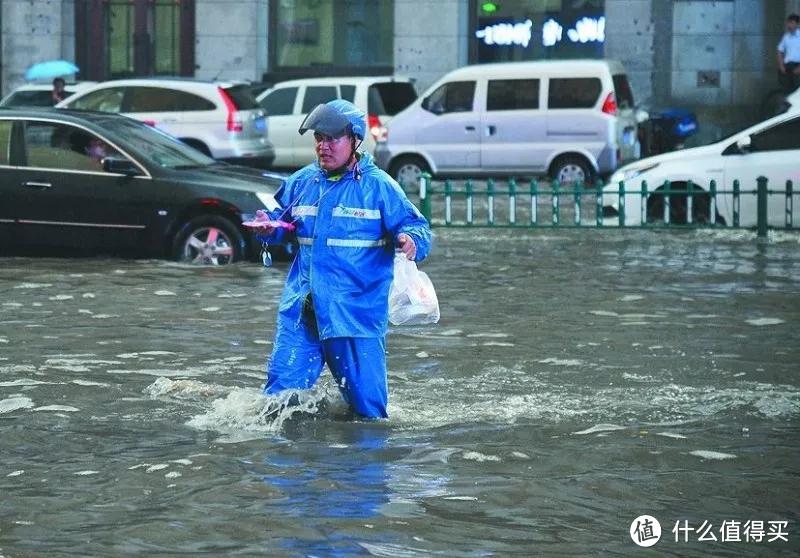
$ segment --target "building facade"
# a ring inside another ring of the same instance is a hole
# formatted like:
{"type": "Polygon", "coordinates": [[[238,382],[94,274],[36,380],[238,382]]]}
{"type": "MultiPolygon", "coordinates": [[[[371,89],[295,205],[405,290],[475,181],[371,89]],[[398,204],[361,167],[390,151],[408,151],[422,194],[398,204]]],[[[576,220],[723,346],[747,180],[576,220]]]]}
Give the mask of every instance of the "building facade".
{"type": "Polygon", "coordinates": [[[175,75],[273,82],[305,76],[398,73],[414,78],[420,92],[449,70],[471,63],[518,60],[607,57],[621,60],[627,69],[638,103],[648,109],[687,107],[698,113],[705,142],[745,123],[766,93],[776,85],[775,50],[787,13],[800,12],[800,0],[228,0],[3,0],[0,10],[0,89],[4,94],[24,82],[24,70],[35,62],[53,59],[71,59],[81,68],[78,79],[102,80],[128,76],[175,75]]]}

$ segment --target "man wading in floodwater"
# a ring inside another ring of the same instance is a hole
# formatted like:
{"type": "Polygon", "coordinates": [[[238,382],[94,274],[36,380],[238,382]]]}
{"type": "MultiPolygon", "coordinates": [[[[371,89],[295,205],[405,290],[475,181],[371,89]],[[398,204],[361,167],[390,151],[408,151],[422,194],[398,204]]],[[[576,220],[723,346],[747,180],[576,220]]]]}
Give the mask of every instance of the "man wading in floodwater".
{"type": "MultiPolygon", "coordinates": [[[[329,367],[345,399],[356,414],[368,418],[386,418],[388,397],[385,345],[388,315],[388,295],[393,275],[394,248],[401,250],[409,260],[420,261],[429,253],[431,234],[427,221],[407,198],[397,183],[375,165],[370,154],[356,151],[366,132],[365,114],[350,102],[335,100],[318,106],[305,117],[298,133],[313,130],[318,160],[290,176],[275,196],[281,208],[271,212],[269,217],[294,223],[299,250],[291,266],[280,303],[273,351],[268,363],[265,393],[275,394],[288,389],[309,389],[315,384],[325,363],[329,367]]],[[[288,241],[289,230],[267,226],[264,231],[271,243],[288,241]]]]}

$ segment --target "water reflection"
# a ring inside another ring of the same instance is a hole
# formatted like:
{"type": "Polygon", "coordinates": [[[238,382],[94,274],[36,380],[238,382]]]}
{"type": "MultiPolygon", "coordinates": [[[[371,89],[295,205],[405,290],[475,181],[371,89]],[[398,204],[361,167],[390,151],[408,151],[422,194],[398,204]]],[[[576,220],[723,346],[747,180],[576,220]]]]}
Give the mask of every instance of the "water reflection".
{"type": "MultiPolygon", "coordinates": [[[[292,555],[345,556],[364,552],[361,545],[368,536],[368,528],[381,514],[382,507],[390,501],[391,493],[387,468],[387,450],[391,427],[386,423],[343,422],[335,440],[309,441],[309,434],[313,434],[314,426],[310,417],[286,425],[285,438],[292,440],[275,453],[271,452],[262,459],[267,470],[262,480],[283,496],[270,503],[266,511],[269,517],[277,511],[285,517],[297,518],[302,527],[296,536],[282,537],[277,541],[278,547],[292,555]]],[[[379,538],[386,542],[385,534],[379,538]]]]}

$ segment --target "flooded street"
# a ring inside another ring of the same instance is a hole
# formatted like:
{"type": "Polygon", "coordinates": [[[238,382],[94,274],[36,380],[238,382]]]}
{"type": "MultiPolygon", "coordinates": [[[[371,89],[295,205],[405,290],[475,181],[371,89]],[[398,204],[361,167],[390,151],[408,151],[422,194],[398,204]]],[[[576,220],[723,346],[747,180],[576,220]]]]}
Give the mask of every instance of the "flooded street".
{"type": "Polygon", "coordinates": [[[4,258],[0,276],[0,557],[219,555],[223,556],[629,556],[651,552],[635,546],[629,531],[636,517],[647,514],[659,519],[662,532],[654,556],[790,556],[800,552],[800,376],[800,236],[778,232],[764,242],[743,231],[437,230],[431,257],[421,267],[435,283],[443,317],[438,325],[392,328],[387,339],[391,419],[376,423],[347,421],[330,376],[296,407],[276,417],[262,417],[266,404],[261,391],[286,264],[267,269],[249,263],[214,269],[156,261],[4,258]]]}

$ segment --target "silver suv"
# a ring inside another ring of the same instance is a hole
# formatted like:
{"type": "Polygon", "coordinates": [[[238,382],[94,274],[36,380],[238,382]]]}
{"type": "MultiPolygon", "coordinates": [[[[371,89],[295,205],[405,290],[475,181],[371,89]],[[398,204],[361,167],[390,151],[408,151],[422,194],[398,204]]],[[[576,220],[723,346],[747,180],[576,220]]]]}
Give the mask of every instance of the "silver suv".
{"type": "Polygon", "coordinates": [[[270,166],[275,156],[273,144],[268,140],[265,112],[258,104],[246,83],[196,80],[192,79],[168,79],[149,78],[106,81],[61,101],[56,107],[119,113],[147,123],[181,140],[213,158],[262,167],[270,166]]]}
{"type": "Polygon", "coordinates": [[[350,101],[367,114],[368,133],[364,139],[362,149],[372,153],[386,126],[393,116],[411,104],[418,97],[413,84],[408,78],[394,76],[373,76],[369,77],[339,77],[309,78],[280,82],[257,96],[260,104],[267,112],[271,137],[276,147],[275,167],[298,168],[312,162],[315,157],[313,138],[310,134],[299,135],[298,130],[307,113],[317,105],[335,99],[344,99],[350,101]]]}

